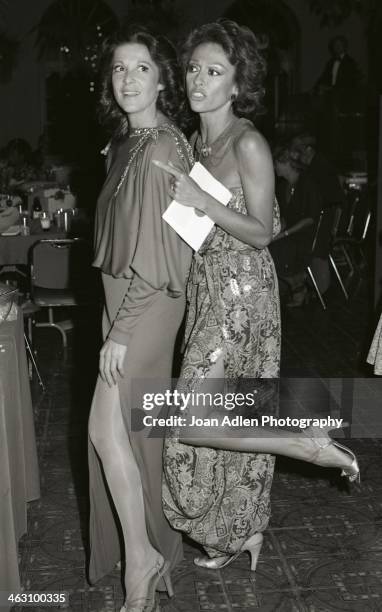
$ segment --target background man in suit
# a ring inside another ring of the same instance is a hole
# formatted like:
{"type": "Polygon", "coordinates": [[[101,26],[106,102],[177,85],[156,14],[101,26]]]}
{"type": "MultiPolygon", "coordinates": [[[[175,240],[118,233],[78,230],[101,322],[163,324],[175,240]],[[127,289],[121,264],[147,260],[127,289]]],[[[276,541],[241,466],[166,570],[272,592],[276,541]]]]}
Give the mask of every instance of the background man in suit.
{"type": "Polygon", "coordinates": [[[356,62],[348,53],[348,46],[347,39],[343,36],[337,36],[329,42],[330,57],[315,85],[314,92],[317,105],[317,133],[320,148],[326,152],[332,160],[343,166],[346,153],[353,146],[351,142],[347,142],[348,134],[352,132],[358,132],[358,127],[359,118],[357,114],[361,106],[361,72],[356,62]]]}
{"type": "Polygon", "coordinates": [[[337,36],[329,42],[329,49],[331,56],[327,62],[317,82],[316,87],[317,92],[321,95],[327,93],[331,94],[334,103],[340,112],[348,112],[354,109],[354,103],[356,99],[354,95],[360,84],[360,71],[356,62],[348,53],[348,44],[347,39],[343,36],[337,36]]]}

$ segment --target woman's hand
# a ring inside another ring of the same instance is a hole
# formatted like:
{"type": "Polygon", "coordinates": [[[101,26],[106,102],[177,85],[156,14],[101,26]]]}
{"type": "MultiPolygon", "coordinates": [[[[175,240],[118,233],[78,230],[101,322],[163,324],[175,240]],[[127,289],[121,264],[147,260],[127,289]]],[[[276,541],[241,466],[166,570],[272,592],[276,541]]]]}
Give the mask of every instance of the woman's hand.
{"type": "Polygon", "coordinates": [[[195,181],[186,174],[181,172],[170,162],[167,164],[154,159],[152,163],[167,173],[172,177],[171,180],[169,194],[172,199],[181,204],[186,206],[193,207],[202,212],[205,213],[208,202],[209,195],[199,187],[195,181]]]}
{"type": "Polygon", "coordinates": [[[127,346],[119,344],[110,339],[107,339],[104,344],[100,352],[99,367],[99,372],[102,379],[105,382],[111,387],[117,383],[118,375],[123,376],[123,364],[126,354],[127,346]]]}

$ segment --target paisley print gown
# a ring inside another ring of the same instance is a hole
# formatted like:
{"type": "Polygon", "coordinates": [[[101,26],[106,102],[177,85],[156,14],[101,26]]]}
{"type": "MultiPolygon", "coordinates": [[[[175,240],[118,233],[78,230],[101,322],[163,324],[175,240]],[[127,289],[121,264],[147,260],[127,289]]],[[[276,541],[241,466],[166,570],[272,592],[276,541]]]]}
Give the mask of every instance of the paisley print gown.
{"type": "MultiPolygon", "coordinates": [[[[182,390],[193,391],[200,389],[216,361],[223,358],[225,379],[234,381],[243,377],[256,378],[278,378],[279,372],[281,330],[277,279],[273,262],[268,249],[256,249],[235,238],[219,227],[215,227],[200,252],[195,254],[188,287],[189,304],[186,327],[184,356],[179,385],[182,390]]],[[[275,458],[267,454],[235,452],[181,444],[177,438],[177,431],[173,429],[166,441],[164,452],[164,476],[162,493],[165,514],[174,528],[183,531],[191,538],[204,546],[210,556],[235,553],[250,536],[266,529],[270,515],[270,494],[275,458]]],[[[229,206],[241,213],[248,214],[243,190],[239,187],[233,193],[229,206]]],[[[275,201],[273,224],[274,236],[280,231],[279,210],[275,201]]],[[[236,130],[246,126],[247,120],[238,120],[236,130]]]]}

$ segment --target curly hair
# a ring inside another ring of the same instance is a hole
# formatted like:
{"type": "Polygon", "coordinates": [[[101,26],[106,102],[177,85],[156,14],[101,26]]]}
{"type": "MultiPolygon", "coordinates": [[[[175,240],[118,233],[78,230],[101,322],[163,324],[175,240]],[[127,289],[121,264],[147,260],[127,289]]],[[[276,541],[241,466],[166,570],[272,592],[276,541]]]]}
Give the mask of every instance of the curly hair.
{"type": "Polygon", "coordinates": [[[295,170],[299,173],[307,167],[301,162],[293,156],[290,146],[285,143],[277,143],[273,149],[273,157],[274,163],[278,162],[283,163],[287,163],[295,170]]]}
{"type": "Polygon", "coordinates": [[[158,93],[157,107],[166,117],[182,127],[183,113],[185,106],[185,97],[182,74],[178,61],[176,51],[171,42],[164,35],[155,35],[142,25],[130,25],[120,29],[107,39],[103,45],[100,67],[100,93],[98,107],[98,117],[101,124],[107,131],[117,137],[123,136],[128,130],[128,119],[126,115],[116,102],[113,92],[112,83],[112,65],[114,53],[117,47],[129,43],[138,43],[146,46],[153,61],[159,70],[160,80],[165,88],[158,93]]]}
{"type": "Polygon", "coordinates": [[[265,93],[264,84],[266,73],[266,62],[259,50],[259,43],[254,33],[248,28],[244,26],[239,26],[235,21],[220,19],[215,22],[203,25],[190,33],[182,48],[182,61],[183,69],[186,70],[190,58],[195,48],[201,44],[212,43],[221,46],[229,61],[235,67],[235,82],[238,89],[238,94],[232,104],[234,114],[238,116],[259,115],[265,110],[262,104],[262,99],[265,93]]]}

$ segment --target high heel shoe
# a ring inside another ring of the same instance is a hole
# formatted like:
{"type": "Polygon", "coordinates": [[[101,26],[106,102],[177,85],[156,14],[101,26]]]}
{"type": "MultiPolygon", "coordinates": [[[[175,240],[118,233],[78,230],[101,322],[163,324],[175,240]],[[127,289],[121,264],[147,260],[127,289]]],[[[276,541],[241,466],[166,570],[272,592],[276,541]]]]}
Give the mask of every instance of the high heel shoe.
{"type": "MultiPolygon", "coordinates": [[[[317,432],[317,428],[310,427],[303,430],[303,433],[311,439],[318,448],[317,448],[312,457],[312,463],[326,467],[331,467],[329,464],[320,462],[320,456],[325,449],[331,446],[336,447],[344,453],[352,458],[352,463],[342,468],[341,476],[348,478],[350,482],[356,482],[360,483],[360,471],[357,459],[354,453],[347,447],[332,439],[329,435],[329,433],[333,428],[329,427],[320,429],[317,432]]],[[[344,422],[343,427],[349,426],[344,422]]]]}
{"type": "Polygon", "coordinates": [[[171,562],[162,560],[157,562],[155,566],[148,571],[143,578],[144,581],[148,575],[149,577],[148,582],[146,597],[131,598],[125,602],[119,612],[159,612],[159,608],[156,599],[156,589],[159,582],[163,577],[169,597],[174,595],[169,570],[171,562]]]}
{"type": "Polygon", "coordinates": [[[206,557],[196,557],[194,560],[194,564],[203,568],[215,570],[224,568],[234,561],[242,552],[247,551],[250,553],[251,559],[251,571],[255,572],[263,540],[263,533],[256,533],[245,542],[240,550],[231,556],[229,555],[212,558],[206,557]]]}

